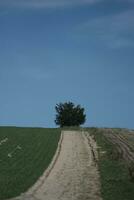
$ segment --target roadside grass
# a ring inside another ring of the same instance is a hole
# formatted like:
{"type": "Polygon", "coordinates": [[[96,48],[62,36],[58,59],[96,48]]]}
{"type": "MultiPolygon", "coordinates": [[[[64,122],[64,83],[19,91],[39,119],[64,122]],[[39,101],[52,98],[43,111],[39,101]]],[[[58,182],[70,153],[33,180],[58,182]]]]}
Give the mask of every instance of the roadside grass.
{"type": "Polygon", "coordinates": [[[60,136],[60,129],[55,129],[33,128],[28,128],[6,127],[0,127],[0,200],[1,200],[17,196],[24,192],[36,182],[38,178],[42,175],[45,169],[47,168],[53,157],[57,148],[58,143],[60,136]]]}
{"type": "Polygon", "coordinates": [[[101,191],[103,199],[104,200],[133,200],[134,198],[134,183],[130,178],[128,168],[127,168],[125,163],[120,157],[113,144],[108,141],[104,136],[102,131],[96,128],[91,128],[87,129],[92,136],[93,134],[97,143],[100,148],[98,149],[99,157],[98,165],[99,167],[101,182],[101,191]],[[104,154],[100,153],[102,152],[107,152],[104,154]]]}

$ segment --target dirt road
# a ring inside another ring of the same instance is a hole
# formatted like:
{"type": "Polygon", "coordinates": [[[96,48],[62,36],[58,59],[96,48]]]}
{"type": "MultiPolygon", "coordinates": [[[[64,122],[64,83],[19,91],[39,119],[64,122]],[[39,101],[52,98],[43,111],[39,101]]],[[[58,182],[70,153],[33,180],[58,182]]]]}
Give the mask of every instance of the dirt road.
{"type": "Polygon", "coordinates": [[[49,168],[39,180],[29,191],[17,198],[12,199],[15,200],[101,200],[100,193],[100,187],[98,170],[94,160],[93,150],[96,155],[95,143],[89,136],[87,140],[86,132],[70,131],[63,131],[61,140],[55,157],[52,164],[49,168]]]}

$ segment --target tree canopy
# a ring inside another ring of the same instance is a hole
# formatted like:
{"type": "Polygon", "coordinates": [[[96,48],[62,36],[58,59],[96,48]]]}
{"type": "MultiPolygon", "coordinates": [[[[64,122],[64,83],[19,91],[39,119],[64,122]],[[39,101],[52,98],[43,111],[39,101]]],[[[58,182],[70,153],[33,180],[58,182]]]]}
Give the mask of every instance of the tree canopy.
{"type": "Polygon", "coordinates": [[[76,105],[75,107],[74,103],[70,102],[64,102],[66,103],[62,103],[56,104],[55,108],[56,112],[56,117],[55,121],[56,125],[59,125],[60,127],[69,126],[80,126],[80,125],[85,123],[86,119],[86,115],[84,113],[85,110],[80,105],[76,105]]]}

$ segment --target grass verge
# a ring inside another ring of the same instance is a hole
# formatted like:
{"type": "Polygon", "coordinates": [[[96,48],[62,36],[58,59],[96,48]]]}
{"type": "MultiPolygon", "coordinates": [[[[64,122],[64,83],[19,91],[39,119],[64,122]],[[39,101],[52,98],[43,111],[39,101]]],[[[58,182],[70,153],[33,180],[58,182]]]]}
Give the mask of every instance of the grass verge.
{"type": "Polygon", "coordinates": [[[94,136],[97,143],[100,148],[98,151],[99,153],[99,164],[98,162],[99,167],[101,182],[101,191],[103,199],[104,200],[133,200],[134,198],[134,182],[131,181],[130,178],[128,169],[125,164],[123,160],[119,158],[114,146],[103,136],[103,132],[96,128],[91,128],[87,130],[94,136]]]}
{"type": "Polygon", "coordinates": [[[60,129],[54,129],[32,128],[27,128],[5,127],[0,127],[0,200],[1,200],[17,196],[24,192],[36,182],[38,178],[42,175],[45,169],[47,168],[53,157],[57,148],[58,143],[60,136],[60,129]]]}

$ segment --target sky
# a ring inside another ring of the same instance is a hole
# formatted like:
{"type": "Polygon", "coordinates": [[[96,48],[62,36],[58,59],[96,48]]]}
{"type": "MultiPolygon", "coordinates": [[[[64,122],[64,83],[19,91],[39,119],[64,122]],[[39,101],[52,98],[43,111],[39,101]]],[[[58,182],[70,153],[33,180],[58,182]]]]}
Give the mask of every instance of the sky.
{"type": "Polygon", "coordinates": [[[85,126],[108,127],[117,127],[134,128],[134,0],[0,0],[0,98],[0,126],[6,126],[55,127],[54,118],[55,120],[55,105],[60,102],[71,101],[84,107],[87,116],[85,126]]]}

